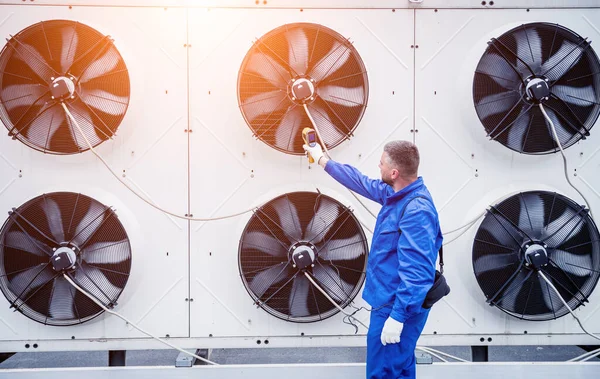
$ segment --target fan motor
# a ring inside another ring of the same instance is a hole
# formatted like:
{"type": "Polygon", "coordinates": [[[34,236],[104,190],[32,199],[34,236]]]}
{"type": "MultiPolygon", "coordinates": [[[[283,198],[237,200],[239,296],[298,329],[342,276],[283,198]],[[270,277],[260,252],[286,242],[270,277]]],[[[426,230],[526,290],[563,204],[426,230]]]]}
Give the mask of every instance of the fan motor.
{"type": "Polygon", "coordinates": [[[302,78],[298,78],[293,81],[291,85],[291,90],[292,100],[298,102],[303,103],[314,100],[314,94],[315,88],[313,82],[315,81],[312,79],[302,78]]]}
{"type": "Polygon", "coordinates": [[[525,256],[526,261],[525,266],[534,268],[535,269],[539,269],[543,267],[548,265],[549,260],[545,245],[538,243],[534,243],[530,245],[526,245],[525,256]]]}
{"type": "Polygon", "coordinates": [[[291,258],[294,263],[293,267],[295,267],[301,270],[306,268],[310,266],[314,266],[314,263],[316,255],[314,246],[310,246],[303,244],[297,245],[299,246],[292,247],[291,258]]]}
{"type": "Polygon", "coordinates": [[[51,259],[51,262],[54,270],[58,272],[67,270],[71,268],[75,265],[77,257],[74,248],[64,247],[59,247],[54,253],[51,259]]]}
{"type": "Polygon", "coordinates": [[[526,91],[527,95],[526,99],[535,103],[538,104],[544,101],[548,100],[551,93],[548,83],[548,79],[543,77],[535,77],[527,79],[526,91]]]}
{"type": "Polygon", "coordinates": [[[74,97],[75,85],[73,81],[74,77],[68,78],[63,76],[56,78],[51,78],[53,81],[50,87],[51,97],[52,99],[56,99],[63,100],[74,97]]]}

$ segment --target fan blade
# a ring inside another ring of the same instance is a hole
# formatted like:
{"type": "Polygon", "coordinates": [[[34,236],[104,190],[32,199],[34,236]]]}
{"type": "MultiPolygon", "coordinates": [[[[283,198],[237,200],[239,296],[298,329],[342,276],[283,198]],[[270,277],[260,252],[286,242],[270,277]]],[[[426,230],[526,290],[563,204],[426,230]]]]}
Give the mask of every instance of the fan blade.
{"type": "Polygon", "coordinates": [[[328,261],[353,260],[365,255],[367,253],[361,248],[348,248],[351,246],[364,242],[364,241],[359,234],[356,234],[350,238],[338,239],[333,239],[326,242],[322,248],[318,252],[321,259],[328,261]]]}
{"type": "Polygon", "coordinates": [[[84,269],[80,264],[75,271],[74,278],[76,283],[99,300],[106,305],[116,299],[117,295],[121,293],[122,289],[114,285],[105,275],[102,270],[92,266],[86,265],[84,269]]]}
{"type": "Polygon", "coordinates": [[[281,198],[273,202],[272,205],[279,217],[280,223],[279,225],[287,236],[294,240],[289,242],[296,242],[300,240],[302,232],[297,210],[294,204],[291,203],[287,197],[281,198]]]}
{"type": "Polygon", "coordinates": [[[350,88],[340,86],[329,85],[321,87],[317,87],[316,91],[318,96],[320,96],[324,100],[344,106],[349,107],[363,106],[365,97],[365,89],[361,86],[350,88]]]}
{"type": "Polygon", "coordinates": [[[129,240],[125,239],[117,242],[112,241],[110,242],[99,242],[91,244],[83,248],[81,252],[83,259],[86,263],[95,264],[95,263],[102,264],[117,264],[125,261],[130,258],[128,249],[121,249],[117,246],[121,244],[126,242],[129,240]],[[105,250],[105,249],[115,246],[118,247],[113,249],[105,250]]]}
{"type": "Polygon", "coordinates": [[[74,236],[71,242],[80,248],[83,248],[85,243],[95,234],[102,224],[106,216],[106,209],[96,202],[92,201],[86,214],[77,225],[74,236]]]}
{"type": "Polygon", "coordinates": [[[302,124],[301,110],[295,108],[289,111],[288,111],[277,127],[275,134],[275,144],[279,147],[285,149],[290,149],[290,146],[293,146],[293,141],[300,135],[299,131],[302,124]]]}
{"type": "Polygon", "coordinates": [[[48,64],[45,59],[32,45],[17,43],[13,46],[16,51],[15,58],[22,61],[40,78],[45,82],[50,82],[51,78],[57,75],[57,74],[48,64]]]}
{"type": "MultiPolygon", "coordinates": [[[[535,63],[541,66],[542,54],[542,44],[541,39],[536,29],[531,28],[529,29],[523,27],[513,35],[517,43],[517,56],[526,62],[535,63]]],[[[520,71],[530,73],[524,63],[517,59],[517,66],[520,71]]]]}
{"type": "Polygon", "coordinates": [[[294,279],[292,288],[289,299],[289,309],[291,317],[298,317],[309,316],[310,314],[308,307],[309,283],[310,283],[304,275],[300,274],[294,279]]]}
{"type": "MultiPolygon", "coordinates": [[[[102,138],[98,134],[98,130],[92,122],[92,116],[85,107],[77,107],[76,110],[72,106],[71,112],[77,123],[87,138],[92,147],[96,146],[102,142],[102,138]]],[[[84,151],[90,148],[87,141],[85,139],[70,117],[66,116],[69,127],[68,129],[78,151],[84,151]]]]}
{"type": "Polygon", "coordinates": [[[331,76],[347,62],[351,54],[350,48],[339,43],[335,42],[331,50],[317,63],[313,67],[308,74],[318,82],[326,78],[326,76],[331,76]]]}
{"type": "Polygon", "coordinates": [[[342,128],[346,129],[349,134],[350,130],[343,125],[339,127],[332,122],[326,110],[318,103],[315,102],[308,107],[310,112],[317,125],[320,125],[320,130],[323,141],[326,145],[332,145],[346,138],[346,134],[341,132],[342,128]],[[312,107],[314,111],[310,111],[312,107]]]}
{"type": "Polygon", "coordinates": [[[54,279],[53,285],[52,296],[50,300],[49,310],[49,314],[52,318],[60,320],[68,320],[77,318],[74,311],[74,297],[72,285],[61,276],[54,279]]]}
{"type": "Polygon", "coordinates": [[[489,223],[482,223],[482,229],[487,231],[499,244],[505,247],[512,248],[519,248],[518,243],[514,240],[517,239],[518,241],[518,233],[516,233],[513,227],[500,216],[495,216],[498,218],[492,218],[489,223]],[[501,226],[495,226],[499,223],[505,226],[508,230],[506,230],[501,226]],[[495,228],[489,228],[492,226],[491,223],[494,223],[495,228]]]}
{"type": "Polygon", "coordinates": [[[518,264],[519,260],[518,251],[513,251],[509,253],[498,253],[486,255],[482,256],[475,260],[473,264],[475,271],[479,274],[481,274],[496,270],[505,268],[511,265],[518,264]]]}
{"type": "Polygon", "coordinates": [[[255,275],[249,284],[250,288],[258,298],[261,298],[268,289],[274,285],[279,283],[288,278],[287,265],[285,264],[279,264],[262,271],[255,275]]]}
{"type": "Polygon", "coordinates": [[[28,107],[43,99],[38,99],[48,92],[48,88],[40,84],[18,84],[16,85],[10,85],[2,90],[1,103],[6,109],[9,112],[18,107],[28,107]]]}
{"type": "Polygon", "coordinates": [[[58,204],[53,199],[45,198],[44,202],[41,205],[49,225],[50,231],[56,242],[60,243],[65,241],[63,222],[60,208],[58,204]]]}
{"type": "Polygon", "coordinates": [[[79,82],[81,84],[86,83],[96,78],[100,77],[116,68],[120,61],[119,55],[115,53],[112,48],[108,48],[106,53],[89,65],[81,75],[79,82]]]}
{"type": "MultiPolygon", "coordinates": [[[[558,137],[561,142],[561,145],[564,145],[570,141],[576,134],[571,128],[567,129],[563,126],[563,121],[557,117],[556,113],[551,109],[546,108],[546,112],[548,116],[552,121],[556,130],[558,137]]],[[[554,135],[550,124],[545,120],[549,135],[548,136],[556,147],[558,149],[554,135]]]]}
{"type": "Polygon", "coordinates": [[[78,35],[75,27],[67,27],[62,30],[62,38],[61,61],[61,69],[63,74],[67,73],[73,63],[73,62],[78,44],[78,35]]]}
{"type": "Polygon", "coordinates": [[[105,113],[116,116],[120,116],[125,114],[128,104],[128,96],[117,96],[102,90],[95,89],[97,90],[83,91],[80,94],[80,98],[82,102],[95,109],[97,109],[105,113]],[[110,101],[111,106],[103,106],[107,101],[110,101]],[[98,101],[100,102],[100,106],[98,106],[98,101]]]}
{"type": "Polygon", "coordinates": [[[296,75],[304,75],[306,72],[308,64],[308,39],[303,29],[299,28],[295,28],[287,31],[289,51],[288,52],[288,61],[291,67],[295,72],[296,75]]]}
{"type": "Polygon", "coordinates": [[[583,227],[584,223],[581,219],[583,216],[580,212],[579,216],[572,217],[577,213],[571,208],[566,208],[564,212],[560,216],[550,223],[542,230],[541,239],[549,246],[557,247],[568,243],[568,241],[579,233],[583,227]],[[566,233],[570,233],[564,237],[560,235],[566,233]]]}
{"type": "MultiPolygon", "coordinates": [[[[538,275],[538,279],[542,294],[542,298],[546,306],[550,311],[554,310],[555,313],[560,310],[564,306],[559,300],[552,296],[553,291],[548,284],[542,277],[538,275]]],[[[551,281],[553,279],[548,279],[551,281]]]]}
{"type": "Polygon", "coordinates": [[[256,249],[266,254],[276,257],[282,257],[286,256],[287,250],[283,243],[270,235],[265,233],[252,231],[246,234],[243,238],[243,244],[248,248],[256,249]]]}
{"type": "Polygon", "coordinates": [[[289,108],[290,102],[286,101],[287,97],[287,93],[281,90],[269,91],[271,92],[260,93],[245,100],[241,106],[247,119],[251,122],[254,122],[257,118],[259,116],[271,113],[285,108],[289,108]]]}
{"type": "Polygon", "coordinates": [[[266,80],[275,87],[282,89],[287,89],[287,83],[291,78],[289,72],[284,68],[274,59],[263,53],[259,52],[252,55],[249,59],[246,66],[247,71],[258,75],[266,80]]]}
{"type": "MultiPolygon", "coordinates": [[[[531,120],[532,116],[530,112],[528,112],[524,115],[519,115],[517,120],[514,123],[508,130],[507,142],[507,146],[516,150],[520,152],[523,147],[523,143],[529,127],[531,120]]],[[[496,134],[497,137],[500,134],[496,134]]]]}
{"type": "Polygon", "coordinates": [[[49,267],[40,265],[19,273],[9,280],[14,293],[17,295],[21,294],[20,299],[22,300],[26,299],[31,292],[36,290],[37,288],[46,284],[54,277],[54,274],[49,267]]]}
{"type": "Polygon", "coordinates": [[[552,71],[556,71],[557,64],[561,63],[561,67],[572,67],[581,59],[584,47],[578,46],[567,40],[564,40],[559,50],[549,57],[547,61],[542,64],[541,69],[542,75],[548,76],[552,80],[559,77],[563,74],[558,72],[551,77],[547,74],[552,71]]]}
{"type": "Polygon", "coordinates": [[[313,269],[313,275],[318,282],[328,295],[338,303],[343,303],[348,300],[354,287],[340,278],[338,271],[337,273],[331,266],[316,265],[313,269]]]}
{"type": "Polygon", "coordinates": [[[6,234],[5,239],[5,244],[6,246],[26,251],[38,256],[43,256],[50,255],[51,248],[44,243],[36,239],[32,236],[20,231],[11,231],[6,234]],[[44,251],[40,250],[43,249],[44,251]]]}
{"type": "Polygon", "coordinates": [[[582,107],[588,107],[598,103],[598,96],[597,96],[593,86],[589,85],[584,87],[579,87],[563,85],[554,85],[552,88],[552,92],[562,100],[568,103],[576,105],[582,107]]]}
{"type": "Polygon", "coordinates": [[[517,90],[521,82],[521,79],[513,69],[513,67],[500,55],[492,52],[488,52],[482,57],[477,68],[477,73],[485,75],[502,87],[509,90],[517,90]]]}
{"type": "Polygon", "coordinates": [[[519,93],[514,92],[510,91],[495,94],[487,96],[481,99],[476,106],[480,119],[484,119],[495,114],[504,113],[510,110],[520,99],[519,93]]]}
{"type": "Polygon", "coordinates": [[[304,239],[311,241],[314,245],[320,243],[332,227],[339,215],[339,209],[336,203],[325,200],[321,200],[317,211],[307,226],[304,235],[304,239]]]}
{"type": "Polygon", "coordinates": [[[518,227],[523,230],[528,231],[530,236],[540,237],[544,225],[545,218],[544,213],[544,205],[541,197],[536,193],[524,193],[519,196],[520,208],[518,227]]]}
{"type": "Polygon", "coordinates": [[[551,258],[562,270],[576,276],[583,277],[591,275],[593,268],[592,269],[593,264],[591,255],[587,254],[575,254],[564,250],[556,249],[551,252],[551,258]]]}
{"type": "Polygon", "coordinates": [[[524,284],[523,282],[526,278],[530,271],[529,270],[521,269],[499,296],[501,300],[497,302],[499,306],[508,310],[513,310],[517,309],[517,302],[519,290],[524,284]]]}

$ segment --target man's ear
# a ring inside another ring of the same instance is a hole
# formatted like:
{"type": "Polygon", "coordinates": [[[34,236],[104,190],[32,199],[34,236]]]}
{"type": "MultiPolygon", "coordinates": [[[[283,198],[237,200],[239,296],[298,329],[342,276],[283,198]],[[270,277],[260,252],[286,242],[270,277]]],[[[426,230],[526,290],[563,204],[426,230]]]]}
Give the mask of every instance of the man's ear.
{"type": "Polygon", "coordinates": [[[399,170],[395,169],[392,169],[391,174],[392,179],[395,180],[398,176],[399,178],[399,170]]]}

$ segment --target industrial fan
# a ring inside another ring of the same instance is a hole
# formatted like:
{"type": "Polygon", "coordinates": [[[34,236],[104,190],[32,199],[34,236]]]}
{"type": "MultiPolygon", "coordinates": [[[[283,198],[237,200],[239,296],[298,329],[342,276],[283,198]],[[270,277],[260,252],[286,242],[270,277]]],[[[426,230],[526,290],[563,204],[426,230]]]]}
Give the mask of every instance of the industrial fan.
{"type": "Polygon", "coordinates": [[[514,28],[497,38],[492,38],[475,71],[473,87],[473,95],[476,112],[490,138],[515,151],[528,154],[544,154],[556,152],[559,148],[549,126],[537,105],[542,103],[553,122],[561,145],[565,148],[588,136],[600,113],[600,62],[589,42],[572,31],[558,24],[530,23],[514,28]]]}
{"type": "Polygon", "coordinates": [[[78,292],[62,275],[67,274],[80,286],[108,307],[113,307],[127,282],[131,267],[131,248],[126,232],[112,209],[85,195],[67,192],[58,192],[39,196],[12,210],[0,231],[0,288],[12,307],[31,319],[44,324],[60,326],[83,323],[101,314],[103,310],[86,296],[78,292]]]}
{"type": "Polygon", "coordinates": [[[600,276],[600,234],[586,208],[559,194],[542,191],[532,191],[517,194],[491,207],[477,231],[473,247],[473,265],[476,278],[490,305],[494,305],[509,314],[521,319],[538,321],[555,319],[569,312],[555,292],[537,273],[542,272],[552,283],[572,310],[587,302],[600,276]]]}
{"type": "Polygon", "coordinates": [[[365,110],[368,96],[368,81],[365,67],[357,51],[349,41],[336,32],[322,25],[306,23],[295,23],[281,26],[271,31],[256,41],[243,60],[238,78],[238,100],[243,116],[257,138],[279,151],[297,155],[306,154],[302,148],[303,142],[300,131],[312,125],[303,107],[307,107],[318,126],[325,145],[329,148],[335,147],[349,137],[357,126],[365,110]]]}
{"type": "Polygon", "coordinates": [[[0,119],[7,129],[10,136],[39,151],[55,154],[73,154],[88,150],[89,146],[63,110],[60,103],[65,103],[84,132],[92,146],[96,146],[114,135],[126,112],[129,102],[130,91],[128,71],[122,58],[109,36],[105,36],[87,25],[67,20],[50,20],[31,25],[10,38],[0,54],[0,119]]]}
{"type": "Polygon", "coordinates": [[[332,198],[319,193],[307,192],[294,192],[279,196],[258,209],[247,224],[240,241],[239,250],[239,269],[245,287],[257,305],[276,317],[292,322],[311,322],[321,320],[336,314],[338,310],[309,280],[303,273],[308,272],[322,289],[341,307],[347,306],[359,291],[364,280],[368,248],[365,236],[352,211],[332,198]]]}

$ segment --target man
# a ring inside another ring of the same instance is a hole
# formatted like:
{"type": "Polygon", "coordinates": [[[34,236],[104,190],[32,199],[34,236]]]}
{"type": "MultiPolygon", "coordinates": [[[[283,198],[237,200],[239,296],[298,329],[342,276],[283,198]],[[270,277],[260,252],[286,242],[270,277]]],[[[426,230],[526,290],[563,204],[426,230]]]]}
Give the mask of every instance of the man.
{"type": "Polygon", "coordinates": [[[437,213],[430,194],[418,173],[419,153],[416,145],[407,141],[393,141],[386,144],[379,165],[382,180],[370,179],[351,166],[338,163],[325,157],[319,144],[313,147],[304,144],[305,149],[326,172],[345,187],[382,205],[376,223],[367,266],[366,281],[362,297],[371,307],[370,327],[367,336],[367,378],[416,378],[416,367],[414,349],[428,317],[429,309],[422,308],[423,301],[434,280],[437,253],[442,244],[442,236],[437,213]]]}

